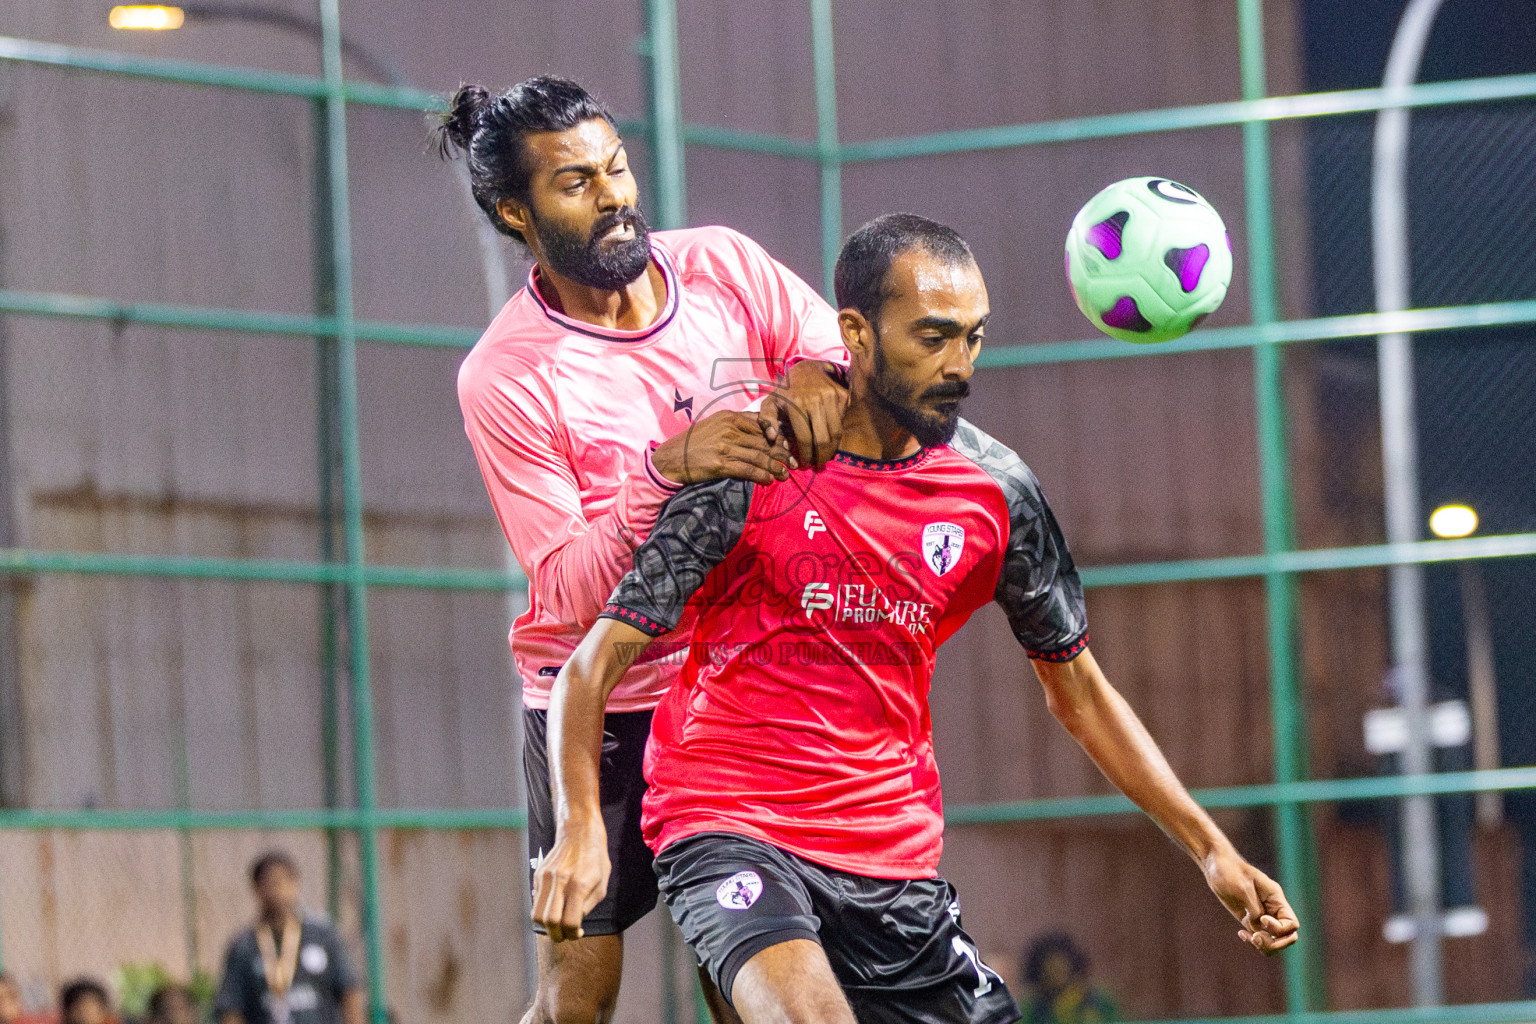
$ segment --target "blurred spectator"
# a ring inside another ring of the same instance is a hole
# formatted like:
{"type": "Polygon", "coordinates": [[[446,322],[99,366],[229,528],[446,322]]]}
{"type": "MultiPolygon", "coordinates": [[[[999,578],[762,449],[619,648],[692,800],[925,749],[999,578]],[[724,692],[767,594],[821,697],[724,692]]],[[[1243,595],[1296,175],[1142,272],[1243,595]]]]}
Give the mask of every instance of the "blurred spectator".
{"type": "Polygon", "coordinates": [[[214,1010],[219,1024],[365,1024],[363,991],[339,935],[326,920],[300,914],[299,875],[295,861],[283,851],[271,851],[257,859],[251,869],[251,880],[258,908],[258,921],[231,941],[214,1010]]]}
{"type": "Polygon", "coordinates": [[[199,1024],[197,1009],[191,991],[184,986],[172,984],[161,986],[151,995],[148,1005],[148,1015],[145,1020],[145,1024],[199,1024]]]}
{"type": "Polygon", "coordinates": [[[59,1000],[61,1024],[113,1024],[115,1018],[112,1013],[110,996],[102,983],[90,978],[79,978],[62,986],[59,1000]]]}
{"type": "Polygon", "coordinates": [[[1026,953],[1022,971],[1029,997],[1024,1006],[1024,1020],[1030,1024],[1094,1024],[1116,1020],[1116,1008],[1107,993],[1093,986],[1089,974],[1089,961],[1086,954],[1070,936],[1064,933],[1051,933],[1038,938],[1026,953]]]}
{"type": "Polygon", "coordinates": [[[14,1024],[22,1017],[22,1008],[20,988],[10,976],[0,973],[0,1024],[14,1024]]]}

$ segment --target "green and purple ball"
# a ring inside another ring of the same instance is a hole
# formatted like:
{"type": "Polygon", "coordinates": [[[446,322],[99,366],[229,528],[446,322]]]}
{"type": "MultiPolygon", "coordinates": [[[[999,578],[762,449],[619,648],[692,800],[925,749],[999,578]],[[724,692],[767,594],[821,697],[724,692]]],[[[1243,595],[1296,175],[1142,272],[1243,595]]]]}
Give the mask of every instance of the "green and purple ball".
{"type": "Polygon", "coordinates": [[[1069,284],[1079,308],[1095,326],[1116,339],[1139,343],[1164,342],[1184,335],[1221,305],[1229,286],[1233,265],[1230,239],[1220,216],[1207,200],[1188,187],[1165,178],[1139,177],[1116,182],[1095,195],[1076,215],[1066,242],[1066,267],[1069,284]]]}

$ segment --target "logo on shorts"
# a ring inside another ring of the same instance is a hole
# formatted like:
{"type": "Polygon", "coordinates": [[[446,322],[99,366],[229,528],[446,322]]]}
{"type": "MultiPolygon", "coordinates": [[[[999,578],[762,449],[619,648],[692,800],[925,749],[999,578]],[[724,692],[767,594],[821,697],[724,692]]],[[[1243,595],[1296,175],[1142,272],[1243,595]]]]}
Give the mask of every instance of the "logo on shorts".
{"type": "Polygon", "coordinates": [[[716,900],[726,910],[745,910],[751,907],[760,896],[762,889],[762,882],[760,877],[755,871],[745,870],[736,873],[721,883],[716,890],[716,900]]]}
{"type": "Polygon", "coordinates": [[[925,525],[922,536],[922,545],[925,562],[936,575],[943,576],[957,564],[964,544],[965,534],[964,529],[955,524],[947,522],[936,522],[925,525]]]}

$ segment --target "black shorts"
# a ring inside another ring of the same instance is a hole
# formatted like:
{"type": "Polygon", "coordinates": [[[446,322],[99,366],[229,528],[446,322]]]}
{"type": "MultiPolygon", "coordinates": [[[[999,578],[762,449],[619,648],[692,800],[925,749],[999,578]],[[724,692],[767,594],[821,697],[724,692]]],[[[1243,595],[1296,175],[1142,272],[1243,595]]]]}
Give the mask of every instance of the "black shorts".
{"type": "MultiPolygon", "coordinates": [[[[655,907],[658,891],[652,853],[643,840],[640,827],[641,802],[646,788],[642,772],[643,754],[650,732],[652,711],[606,713],[599,778],[601,808],[611,869],[606,895],[582,921],[585,935],[607,935],[622,933],[655,907]]],[[[530,884],[539,859],[555,845],[556,829],[552,803],[547,745],[547,712],[524,708],[524,764],[527,793],[527,831],[530,856],[530,884]]],[[[535,923],[534,930],[542,935],[545,930],[535,923]]]]}
{"type": "Polygon", "coordinates": [[[944,879],[879,880],[826,868],[762,842],[726,833],[703,833],[669,845],[655,861],[662,894],[687,941],[728,1000],[738,971],[755,953],[782,942],[803,938],[820,943],[860,1024],[1007,1024],[1021,1019],[1020,1011],[1000,978],[982,964],[974,944],[962,929],[957,893],[944,879]]]}

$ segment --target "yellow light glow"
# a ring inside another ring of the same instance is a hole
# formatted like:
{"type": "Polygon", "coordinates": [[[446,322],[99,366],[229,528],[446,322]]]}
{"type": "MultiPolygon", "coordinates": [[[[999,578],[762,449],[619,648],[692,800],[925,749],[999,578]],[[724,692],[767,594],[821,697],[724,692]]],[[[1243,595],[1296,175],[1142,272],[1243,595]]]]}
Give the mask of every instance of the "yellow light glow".
{"type": "Polygon", "coordinates": [[[136,6],[115,6],[109,13],[109,23],[112,28],[122,30],[173,30],[181,27],[185,19],[184,11],[180,7],[164,6],[136,6]]]}
{"type": "Polygon", "coordinates": [[[1430,517],[1429,524],[1431,531],[1439,538],[1459,538],[1468,536],[1477,530],[1478,518],[1476,511],[1468,506],[1459,504],[1450,504],[1436,509],[1430,517]]]}

